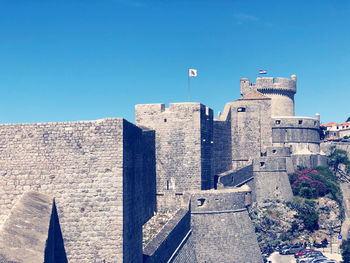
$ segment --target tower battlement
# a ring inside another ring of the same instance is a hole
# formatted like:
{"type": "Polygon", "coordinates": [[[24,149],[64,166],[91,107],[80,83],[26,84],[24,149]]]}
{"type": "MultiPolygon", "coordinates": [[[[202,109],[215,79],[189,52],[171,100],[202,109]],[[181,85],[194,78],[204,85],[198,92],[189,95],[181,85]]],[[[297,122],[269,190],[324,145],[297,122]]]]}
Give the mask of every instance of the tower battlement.
{"type": "Polygon", "coordinates": [[[242,78],[240,81],[240,87],[241,95],[243,96],[254,90],[258,90],[259,92],[266,93],[271,93],[290,92],[294,94],[296,93],[296,75],[292,75],[290,79],[286,78],[276,77],[277,78],[271,77],[259,77],[256,79],[256,83],[254,83],[250,82],[248,78],[242,78]]]}
{"type": "Polygon", "coordinates": [[[244,96],[251,92],[255,90],[260,92],[268,97],[272,99],[272,116],[294,116],[294,96],[296,92],[296,75],[292,75],[290,79],[277,77],[278,78],[270,77],[259,77],[256,79],[256,83],[252,83],[246,78],[242,78],[240,81],[240,87],[241,95],[244,96]]]}

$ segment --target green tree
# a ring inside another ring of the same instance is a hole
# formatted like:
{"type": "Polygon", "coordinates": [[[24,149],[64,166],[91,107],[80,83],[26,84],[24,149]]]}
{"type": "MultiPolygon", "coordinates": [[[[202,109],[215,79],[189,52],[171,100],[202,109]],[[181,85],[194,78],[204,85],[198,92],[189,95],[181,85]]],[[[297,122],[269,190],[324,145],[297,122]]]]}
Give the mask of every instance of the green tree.
{"type": "Polygon", "coordinates": [[[341,252],[343,260],[344,263],[350,263],[350,240],[344,240],[341,246],[341,252]]]}
{"type": "Polygon", "coordinates": [[[338,150],[335,146],[331,146],[330,149],[331,152],[329,156],[328,154],[329,165],[333,170],[336,176],[339,171],[339,167],[341,164],[345,165],[347,172],[350,170],[350,162],[348,158],[347,152],[343,150],[339,149],[338,150]]]}

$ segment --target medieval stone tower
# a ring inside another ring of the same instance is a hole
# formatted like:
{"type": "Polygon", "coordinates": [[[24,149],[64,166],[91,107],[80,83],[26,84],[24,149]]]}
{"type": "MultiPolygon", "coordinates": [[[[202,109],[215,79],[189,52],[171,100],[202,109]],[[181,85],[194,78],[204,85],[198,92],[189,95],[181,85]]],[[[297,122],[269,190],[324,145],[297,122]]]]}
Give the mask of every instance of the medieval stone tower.
{"type": "Polygon", "coordinates": [[[272,99],[271,104],[271,110],[272,116],[294,116],[294,96],[296,92],[296,76],[292,74],[291,79],[281,78],[265,77],[256,79],[256,83],[252,83],[246,78],[242,78],[240,81],[240,86],[241,94],[244,96],[254,90],[258,91],[272,99]]]}

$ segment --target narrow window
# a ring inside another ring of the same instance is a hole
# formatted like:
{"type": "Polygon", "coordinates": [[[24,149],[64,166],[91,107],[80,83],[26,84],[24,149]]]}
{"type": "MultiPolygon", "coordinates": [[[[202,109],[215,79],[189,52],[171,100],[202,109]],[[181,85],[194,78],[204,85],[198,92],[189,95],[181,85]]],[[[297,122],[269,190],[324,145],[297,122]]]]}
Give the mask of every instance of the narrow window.
{"type": "Polygon", "coordinates": [[[201,199],[197,199],[197,204],[198,208],[199,206],[203,206],[205,201],[205,199],[203,198],[199,198],[201,199]]]}
{"type": "Polygon", "coordinates": [[[298,124],[301,125],[303,121],[301,119],[300,121],[299,119],[298,124]]]}
{"type": "Polygon", "coordinates": [[[260,166],[263,167],[265,164],[265,162],[260,162],[260,166]]]}
{"type": "Polygon", "coordinates": [[[167,122],[167,119],[165,117],[164,122],[167,122]]]}
{"type": "Polygon", "coordinates": [[[169,190],[169,180],[167,180],[167,190],[169,190]]]}
{"type": "Polygon", "coordinates": [[[277,120],[276,119],[275,124],[280,124],[281,121],[279,120],[277,120]]]}

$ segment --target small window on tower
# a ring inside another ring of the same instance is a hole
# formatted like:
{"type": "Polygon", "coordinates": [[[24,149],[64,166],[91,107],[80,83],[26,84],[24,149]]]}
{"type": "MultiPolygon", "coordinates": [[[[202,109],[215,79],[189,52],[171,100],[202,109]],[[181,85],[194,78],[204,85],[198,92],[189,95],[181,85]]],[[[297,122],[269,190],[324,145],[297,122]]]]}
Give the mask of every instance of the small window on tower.
{"type": "Polygon", "coordinates": [[[199,198],[201,199],[197,199],[197,204],[198,208],[199,206],[203,206],[205,201],[205,199],[203,198],[199,198]]]}
{"type": "Polygon", "coordinates": [[[276,119],[275,124],[280,124],[281,121],[279,120],[277,120],[276,119]]]}
{"type": "Polygon", "coordinates": [[[304,122],[301,120],[299,120],[298,123],[300,125],[304,122]]]}
{"type": "Polygon", "coordinates": [[[164,122],[167,122],[167,119],[165,117],[164,122]]]}
{"type": "Polygon", "coordinates": [[[243,107],[239,107],[238,109],[237,107],[237,112],[245,112],[246,110],[247,109],[243,107]]]}

